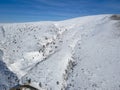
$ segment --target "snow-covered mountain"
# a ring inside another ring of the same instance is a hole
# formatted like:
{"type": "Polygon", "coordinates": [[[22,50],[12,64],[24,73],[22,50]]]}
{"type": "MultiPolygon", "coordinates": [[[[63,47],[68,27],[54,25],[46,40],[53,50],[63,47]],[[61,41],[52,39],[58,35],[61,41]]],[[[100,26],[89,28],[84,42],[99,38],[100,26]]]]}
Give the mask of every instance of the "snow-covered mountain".
{"type": "Polygon", "coordinates": [[[55,22],[38,22],[22,23],[4,24],[0,24],[0,90],[8,90],[12,87],[18,84],[18,82],[22,84],[27,83],[31,79],[31,84],[38,88],[40,87],[45,90],[120,90],[120,69],[119,71],[120,65],[120,15],[98,15],[94,16],[89,16],[83,17],[67,20],[55,22]]]}

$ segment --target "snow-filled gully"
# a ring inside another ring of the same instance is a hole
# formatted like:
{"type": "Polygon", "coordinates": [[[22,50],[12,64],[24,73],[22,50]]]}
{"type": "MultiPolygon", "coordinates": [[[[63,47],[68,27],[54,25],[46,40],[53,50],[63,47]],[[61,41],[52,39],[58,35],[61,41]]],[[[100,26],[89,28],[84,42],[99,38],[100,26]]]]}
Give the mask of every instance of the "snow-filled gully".
{"type": "MultiPolygon", "coordinates": [[[[119,90],[120,80],[119,75],[119,71],[118,69],[120,65],[119,61],[120,57],[120,52],[119,43],[120,39],[119,24],[119,18],[115,16],[111,19],[111,15],[100,15],[96,16],[90,16],[84,17],[68,20],[56,22],[40,22],[32,23],[10,24],[0,24],[0,49],[4,54],[1,59],[1,62],[4,62],[8,69],[14,73],[18,78],[12,77],[12,79],[9,79],[9,76],[3,73],[0,73],[0,90],[4,87],[8,89],[18,84],[18,79],[20,80],[20,84],[24,84],[31,80],[31,85],[37,88],[44,90],[119,90]],[[12,86],[10,86],[10,82],[12,82],[12,86]]],[[[4,69],[5,73],[7,71],[4,69]]]]}

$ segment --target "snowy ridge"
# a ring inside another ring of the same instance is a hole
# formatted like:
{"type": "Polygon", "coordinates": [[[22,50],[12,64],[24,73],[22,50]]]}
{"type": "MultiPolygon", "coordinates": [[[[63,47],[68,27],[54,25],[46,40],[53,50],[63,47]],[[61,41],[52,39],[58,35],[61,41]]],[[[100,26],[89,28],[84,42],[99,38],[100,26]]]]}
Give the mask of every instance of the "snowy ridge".
{"type": "MultiPolygon", "coordinates": [[[[6,64],[9,69],[9,72],[13,72],[15,77],[13,80],[13,86],[10,86],[6,79],[7,75],[2,79],[0,79],[0,85],[4,85],[7,89],[14,86],[18,84],[18,78],[21,84],[26,83],[31,78],[31,84],[39,88],[43,88],[45,90],[120,90],[120,70],[117,68],[120,68],[120,46],[119,48],[120,42],[120,19],[119,15],[97,15],[95,16],[89,16],[77,18],[69,20],[62,21],[56,22],[42,22],[30,23],[0,24],[0,48],[1,54],[0,58],[1,62],[6,64]],[[16,77],[16,82],[14,80],[16,77]]],[[[0,74],[2,78],[3,74],[0,74]]],[[[8,80],[8,81],[12,81],[12,80],[8,80]]]]}

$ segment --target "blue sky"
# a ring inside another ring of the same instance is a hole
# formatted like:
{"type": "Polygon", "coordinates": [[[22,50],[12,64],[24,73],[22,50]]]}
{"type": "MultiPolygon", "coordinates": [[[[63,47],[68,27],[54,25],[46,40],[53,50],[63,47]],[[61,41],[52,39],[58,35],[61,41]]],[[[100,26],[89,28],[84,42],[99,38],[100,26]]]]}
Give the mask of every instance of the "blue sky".
{"type": "Polygon", "coordinates": [[[0,22],[24,22],[35,21],[39,21],[62,20],[77,17],[89,15],[104,14],[110,14],[114,13],[116,14],[120,14],[120,0],[0,0],[0,22]]]}

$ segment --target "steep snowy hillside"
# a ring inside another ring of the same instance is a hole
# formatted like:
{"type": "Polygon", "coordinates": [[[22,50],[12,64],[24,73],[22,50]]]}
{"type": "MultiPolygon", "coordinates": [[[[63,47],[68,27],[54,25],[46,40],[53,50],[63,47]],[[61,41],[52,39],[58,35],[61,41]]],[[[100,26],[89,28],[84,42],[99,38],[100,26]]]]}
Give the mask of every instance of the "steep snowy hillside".
{"type": "Polygon", "coordinates": [[[62,21],[56,22],[46,22],[26,23],[4,24],[0,24],[0,90],[4,90],[4,88],[8,89],[18,84],[18,80],[22,84],[26,83],[31,79],[31,84],[38,88],[40,87],[45,90],[120,90],[120,69],[119,71],[120,65],[120,15],[97,15],[95,16],[89,16],[77,18],[69,20],[62,21]]]}

